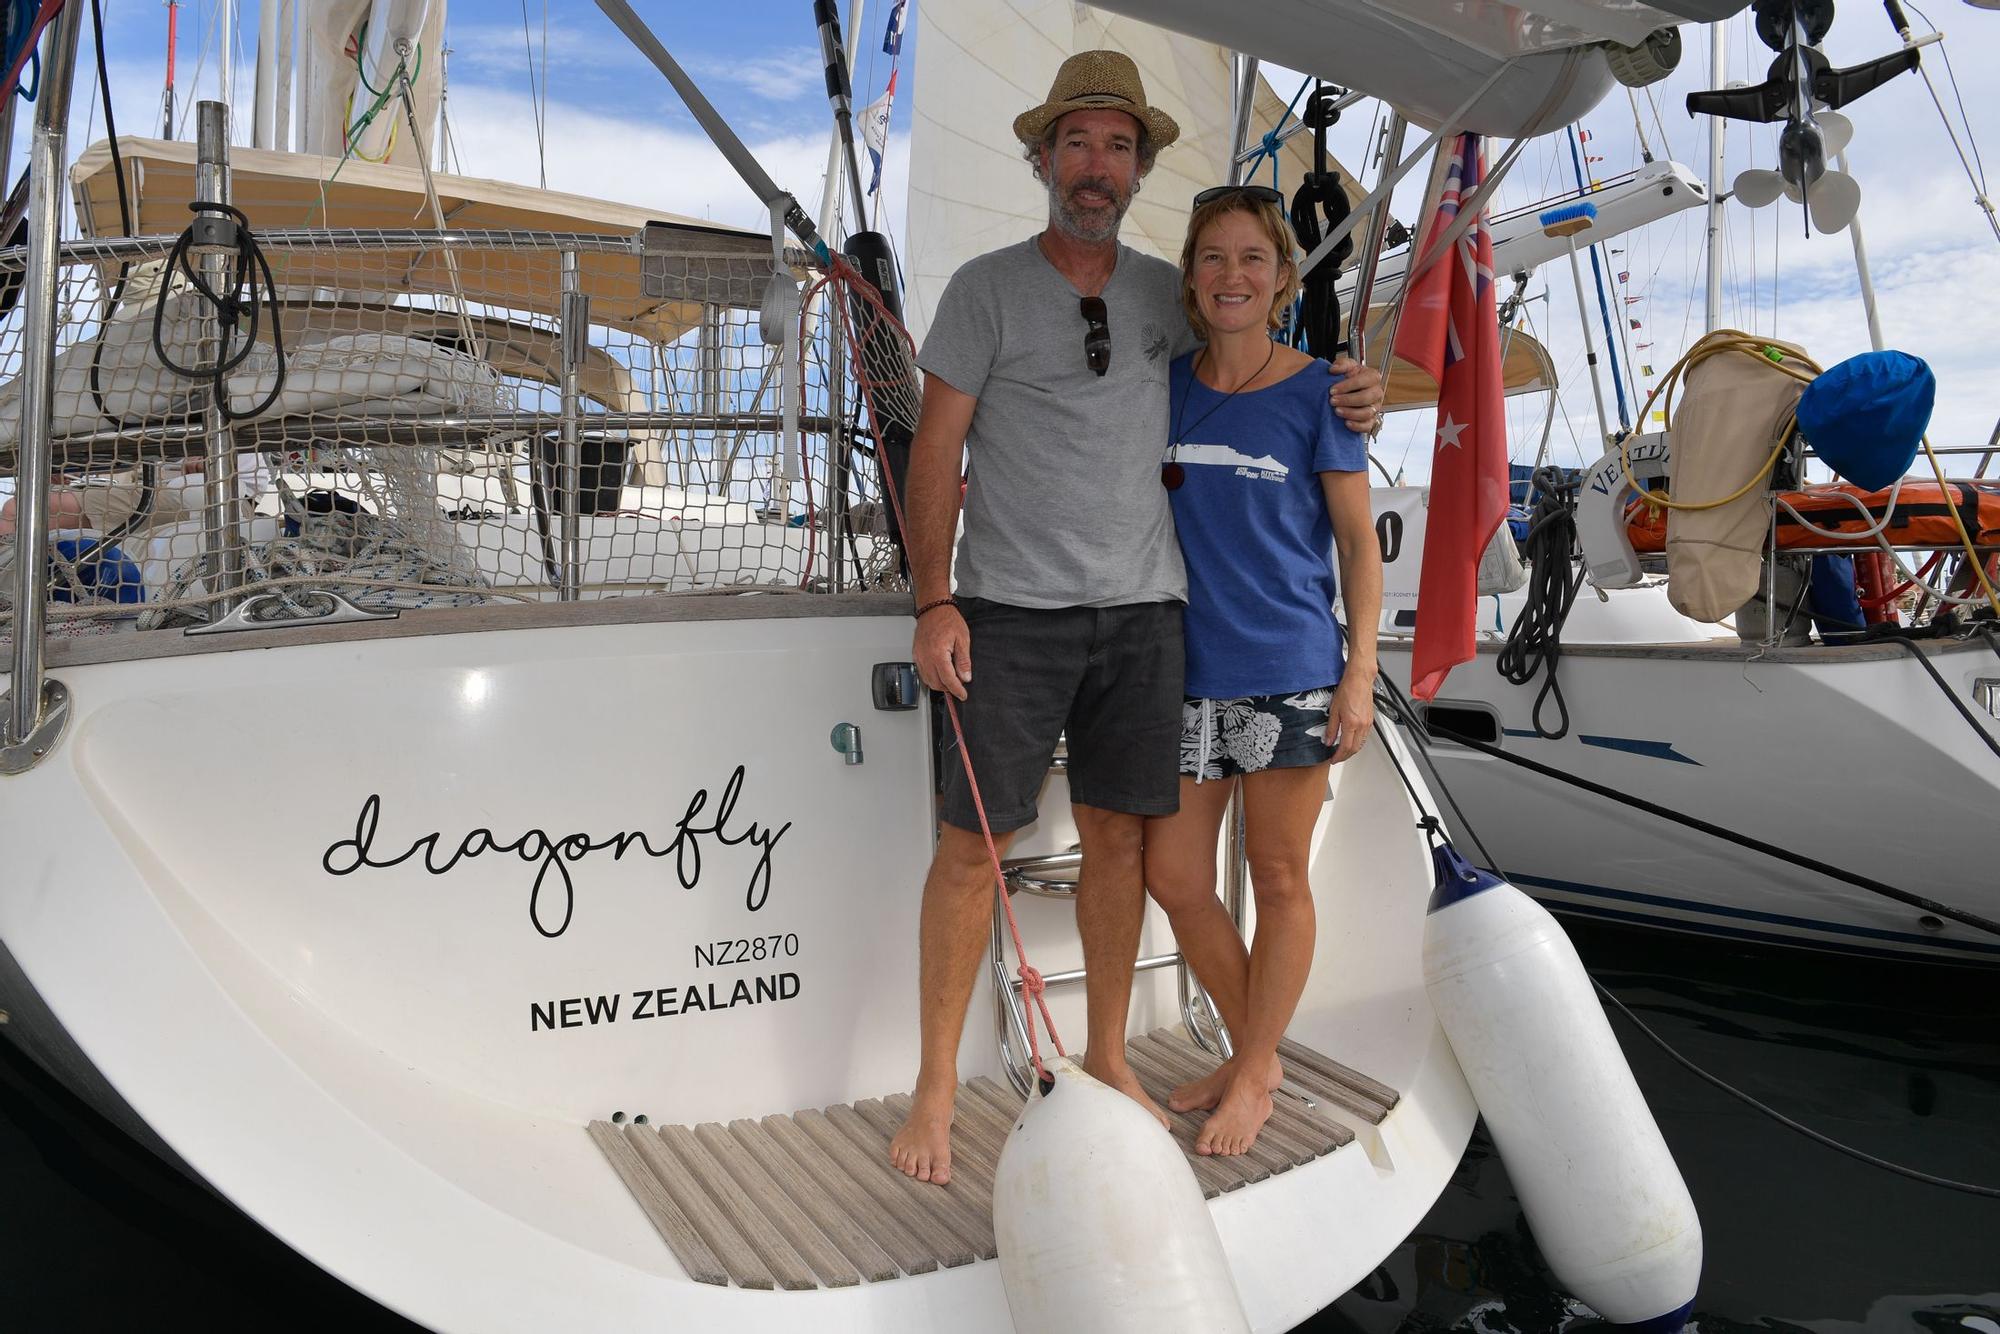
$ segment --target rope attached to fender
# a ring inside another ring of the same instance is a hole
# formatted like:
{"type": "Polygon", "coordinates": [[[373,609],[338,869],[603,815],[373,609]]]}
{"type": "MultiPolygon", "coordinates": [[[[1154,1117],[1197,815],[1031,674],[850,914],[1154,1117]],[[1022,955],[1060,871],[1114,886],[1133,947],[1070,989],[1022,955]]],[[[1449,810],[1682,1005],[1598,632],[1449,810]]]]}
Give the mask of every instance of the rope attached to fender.
{"type": "MultiPolygon", "coordinates": [[[[994,878],[995,885],[1016,953],[1018,974],[1023,995],[1031,999],[1057,1055],[1067,1056],[1045,1000],[1046,984],[1040,972],[1030,965],[1005,880],[1005,875],[976,778],[956,701],[947,691],[944,702],[950,718],[994,878]]],[[[812,309],[815,292],[832,282],[844,297],[860,297],[882,329],[900,341],[912,367],[915,353],[906,330],[887,310],[873,284],[840,255],[834,255],[826,274],[806,292],[800,316],[812,309]]],[[[872,420],[880,421],[882,414],[874,398],[874,386],[863,356],[873,330],[852,329],[846,342],[856,386],[869,405],[872,420]]],[[[909,532],[892,468],[880,467],[884,488],[901,532],[909,532]]],[[[1024,1016],[1030,1061],[1039,1081],[1047,1081],[1032,1011],[1024,1016]]],[[[832,301],[833,317],[852,326],[853,316],[849,300],[832,301]]]]}

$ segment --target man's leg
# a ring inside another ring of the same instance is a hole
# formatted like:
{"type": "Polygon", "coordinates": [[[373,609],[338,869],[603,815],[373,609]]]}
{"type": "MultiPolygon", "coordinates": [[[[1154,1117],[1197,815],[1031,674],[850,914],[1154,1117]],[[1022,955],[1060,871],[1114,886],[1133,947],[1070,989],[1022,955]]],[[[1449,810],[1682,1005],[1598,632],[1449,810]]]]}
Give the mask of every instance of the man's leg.
{"type": "Polygon", "coordinates": [[[1145,897],[1142,851],[1144,817],[1083,805],[1073,805],[1083,853],[1076,908],[1086,974],[1088,1052],[1082,1065],[1093,1077],[1133,1097],[1166,1127],[1166,1116],[1145,1093],[1126,1061],[1125,1045],[1130,996],[1142,927],[1145,897]]]}
{"type": "MultiPolygon", "coordinates": [[[[950,1180],[950,1131],[957,1081],[956,1057],[977,973],[987,954],[995,888],[991,864],[982,835],[944,823],[924,888],[920,922],[920,1067],[909,1116],[891,1143],[890,1156],[894,1166],[917,1179],[942,1185],[950,1180]]],[[[1013,834],[995,834],[995,846],[1004,854],[1013,834]]]]}

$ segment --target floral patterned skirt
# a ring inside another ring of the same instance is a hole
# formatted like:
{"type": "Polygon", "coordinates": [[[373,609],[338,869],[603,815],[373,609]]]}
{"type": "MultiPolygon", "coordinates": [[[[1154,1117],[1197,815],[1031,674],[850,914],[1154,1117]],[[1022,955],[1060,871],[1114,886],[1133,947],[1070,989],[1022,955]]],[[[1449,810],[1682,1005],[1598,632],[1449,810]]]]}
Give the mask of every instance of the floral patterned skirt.
{"type": "Polygon", "coordinates": [[[1329,762],[1334,754],[1326,739],[1332,690],[1330,686],[1295,693],[1227,699],[1185,698],[1183,705],[1179,772],[1199,781],[1224,778],[1274,768],[1308,767],[1329,762]]]}

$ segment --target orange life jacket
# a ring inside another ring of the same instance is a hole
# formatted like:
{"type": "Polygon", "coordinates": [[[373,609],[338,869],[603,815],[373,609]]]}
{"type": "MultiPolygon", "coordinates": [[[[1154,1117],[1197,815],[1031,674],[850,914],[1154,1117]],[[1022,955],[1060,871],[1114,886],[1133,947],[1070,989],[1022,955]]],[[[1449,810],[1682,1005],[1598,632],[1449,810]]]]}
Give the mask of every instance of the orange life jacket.
{"type": "MultiPolygon", "coordinates": [[[[1951,512],[1955,509],[1976,546],[2000,546],[2000,482],[1952,483],[1948,506],[1942,489],[1934,482],[1906,482],[1896,497],[1894,519],[1881,535],[1893,546],[1921,549],[1955,548],[1962,542],[1951,512]]],[[[1890,490],[1868,492],[1845,484],[1779,494],[1785,501],[1818,528],[1850,535],[1855,542],[1873,546],[1873,539],[1859,536],[1880,522],[1890,503],[1890,490]],[[1849,497],[1858,498],[1868,509],[1865,517],[1849,497]]],[[[1627,531],[1636,552],[1664,552],[1668,510],[1635,502],[1627,508],[1627,531]]],[[[1782,507],[1777,512],[1777,544],[1781,549],[1827,547],[1838,541],[1810,531],[1782,507]]]]}

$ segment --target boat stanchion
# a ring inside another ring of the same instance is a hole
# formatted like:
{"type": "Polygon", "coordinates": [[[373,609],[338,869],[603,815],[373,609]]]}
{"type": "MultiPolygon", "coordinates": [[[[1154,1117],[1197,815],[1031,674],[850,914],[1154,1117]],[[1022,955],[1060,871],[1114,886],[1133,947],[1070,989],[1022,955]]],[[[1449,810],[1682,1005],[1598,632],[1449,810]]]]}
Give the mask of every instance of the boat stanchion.
{"type": "MultiPolygon", "coordinates": [[[[218,301],[203,301],[200,321],[202,341],[218,370],[216,384],[206,393],[201,412],[201,429],[206,442],[203,478],[206,588],[214,597],[211,613],[218,617],[233,609],[246,579],[242,527],[243,513],[236,441],[221,387],[221,369],[230,356],[230,331],[218,301]]],[[[229,165],[229,108],[220,101],[200,101],[196,105],[197,151],[195,200],[228,206],[233,195],[229,165]]],[[[201,276],[211,292],[226,293],[233,287],[230,273],[233,250],[201,246],[198,251],[201,276]]]]}
{"type": "Polygon", "coordinates": [[[59,323],[59,247],[66,137],[72,80],[84,5],[68,6],[47,26],[44,71],[28,153],[29,197],[27,250],[23,281],[23,324],[19,440],[16,452],[16,517],[10,689],[0,716],[0,773],[15,774],[33,767],[55,744],[66,726],[68,694],[59,683],[45,680],[45,642],[50,490],[56,346],[59,323]]]}

